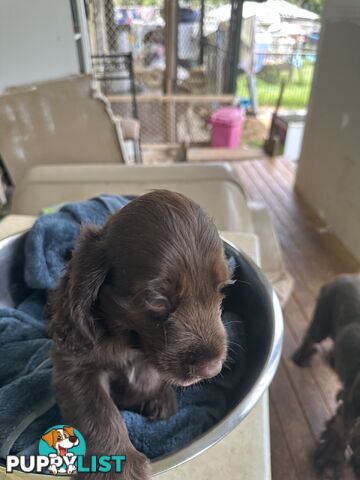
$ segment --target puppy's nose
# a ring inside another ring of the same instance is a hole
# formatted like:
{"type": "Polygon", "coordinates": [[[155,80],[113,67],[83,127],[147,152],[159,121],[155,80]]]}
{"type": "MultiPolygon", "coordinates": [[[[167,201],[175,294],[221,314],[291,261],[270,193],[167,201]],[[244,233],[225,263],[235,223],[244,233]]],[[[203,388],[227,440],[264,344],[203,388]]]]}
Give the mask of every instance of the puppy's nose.
{"type": "Polygon", "coordinates": [[[219,374],[222,368],[222,362],[219,360],[215,360],[202,364],[193,366],[193,371],[194,375],[203,378],[210,378],[214,377],[219,374]]]}

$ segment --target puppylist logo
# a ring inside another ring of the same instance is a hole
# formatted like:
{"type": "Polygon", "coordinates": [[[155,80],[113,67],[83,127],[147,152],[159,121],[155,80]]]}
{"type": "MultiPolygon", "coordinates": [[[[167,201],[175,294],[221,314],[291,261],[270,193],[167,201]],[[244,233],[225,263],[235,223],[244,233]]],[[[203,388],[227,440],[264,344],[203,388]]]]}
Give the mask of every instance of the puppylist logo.
{"type": "Polygon", "coordinates": [[[105,455],[99,456],[93,455],[89,457],[89,460],[85,466],[86,443],[83,437],[79,431],[71,426],[61,425],[56,425],[46,431],[39,441],[38,451],[39,455],[23,456],[8,455],[6,459],[6,469],[7,473],[12,473],[16,468],[27,473],[33,472],[40,473],[50,473],[54,475],[71,475],[75,473],[106,473],[112,471],[117,473],[121,473],[123,469],[123,463],[127,458],[122,455],[105,455]]]}

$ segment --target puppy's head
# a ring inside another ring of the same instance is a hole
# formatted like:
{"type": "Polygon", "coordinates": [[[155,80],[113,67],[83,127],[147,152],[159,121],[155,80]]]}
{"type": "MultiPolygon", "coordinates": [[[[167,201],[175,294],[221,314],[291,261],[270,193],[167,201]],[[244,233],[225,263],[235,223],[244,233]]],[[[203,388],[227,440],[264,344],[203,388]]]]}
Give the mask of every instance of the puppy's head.
{"type": "Polygon", "coordinates": [[[76,436],[72,427],[68,427],[64,426],[64,428],[60,429],[53,429],[48,432],[41,437],[50,447],[55,448],[56,445],[59,445],[64,448],[70,448],[79,442],[76,436]]]}
{"type": "Polygon", "coordinates": [[[137,199],[111,218],[106,227],[107,243],[113,259],[113,264],[107,277],[102,304],[106,312],[104,318],[114,333],[126,323],[146,356],[170,382],[185,386],[204,378],[211,378],[219,373],[226,355],[226,333],[221,320],[222,289],[230,280],[228,268],[224,256],[222,243],[215,226],[199,206],[182,195],[164,191],[155,191],[137,199]],[[110,309],[115,315],[106,309],[106,305],[111,305],[110,309]]]}
{"type": "MultiPolygon", "coordinates": [[[[222,289],[230,282],[229,270],[224,256],[222,243],[215,226],[201,208],[195,203],[182,195],[166,191],[155,191],[138,198],[111,217],[103,229],[93,237],[93,233],[81,245],[73,257],[69,280],[75,285],[70,293],[79,295],[71,311],[79,316],[83,295],[87,296],[87,306],[97,304],[101,313],[100,317],[106,328],[114,336],[123,336],[126,329],[136,345],[167,380],[175,384],[186,386],[205,378],[211,378],[219,373],[226,356],[227,346],[226,332],[221,320],[222,289]],[[74,283],[74,270],[79,278],[74,283]]],[[[94,339],[96,329],[93,323],[88,329],[86,320],[83,325],[86,339],[94,339]]]]}

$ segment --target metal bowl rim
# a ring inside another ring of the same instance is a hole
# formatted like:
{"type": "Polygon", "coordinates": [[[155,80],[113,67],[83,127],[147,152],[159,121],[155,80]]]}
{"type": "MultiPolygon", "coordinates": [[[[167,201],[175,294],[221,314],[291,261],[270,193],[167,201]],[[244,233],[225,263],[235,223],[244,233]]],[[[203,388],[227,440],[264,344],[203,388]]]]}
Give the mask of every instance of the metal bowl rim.
{"type": "MultiPolygon", "coordinates": [[[[268,294],[272,307],[273,333],[269,352],[265,363],[260,374],[251,389],[235,408],[231,411],[219,422],[197,439],[196,439],[187,446],[173,453],[152,462],[152,471],[153,475],[158,475],[176,467],[196,457],[217,443],[239,425],[242,420],[247,416],[254,407],[270,384],[277,369],[280,360],[283,338],[283,318],[280,303],[276,294],[261,270],[252,259],[231,242],[221,237],[224,242],[236,251],[239,255],[243,256],[255,271],[259,279],[265,287],[268,294]]],[[[8,236],[0,240],[0,250],[1,250],[26,233],[28,229],[22,231],[8,236]]],[[[34,478],[41,475],[41,478],[54,478],[54,476],[45,474],[34,474],[29,473],[28,476],[34,478]]],[[[0,466],[0,471],[6,471],[4,467],[0,466]]]]}

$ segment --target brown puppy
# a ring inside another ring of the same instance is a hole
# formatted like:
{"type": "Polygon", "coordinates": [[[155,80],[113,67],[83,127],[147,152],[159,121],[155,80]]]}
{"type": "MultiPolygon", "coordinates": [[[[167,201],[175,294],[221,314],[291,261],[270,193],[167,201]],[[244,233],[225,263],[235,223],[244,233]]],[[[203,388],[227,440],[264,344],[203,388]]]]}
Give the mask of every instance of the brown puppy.
{"type": "Polygon", "coordinates": [[[334,281],[323,286],[318,299],[313,318],[300,346],[293,356],[294,362],[299,366],[304,366],[308,364],[312,356],[316,351],[316,344],[327,338],[331,338],[334,342],[332,361],[332,366],[338,374],[344,388],[338,395],[339,405],[336,413],[327,423],[315,453],[315,465],[318,471],[325,473],[330,478],[341,479],[346,461],[346,453],[351,453],[351,462],[359,479],[360,477],[360,274],[348,274],[337,277],[334,281]]]}
{"type": "MultiPolygon", "coordinates": [[[[230,280],[229,270],[224,256],[222,243],[215,226],[197,204],[182,195],[166,191],[155,191],[138,198],[110,217],[104,228],[85,230],[62,279],[50,302],[50,334],[57,345],[53,353],[54,379],[58,402],[66,422],[77,427],[87,441],[87,454],[125,454],[127,458],[122,479],[145,480],[150,477],[149,461],[130,442],[126,428],[118,409],[130,409],[140,411],[153,419],[164,419],[176,412],[176,398],[172,385],[188,386],[204,378],[210,378],[219,374],[227,353],[227,337],[221,318],[222,289],[230,280]]],[[[115,478],[115,474],[100,473],[98,477],[104,480],[115,478]]],[[[96,479],[95,473],[86,478],[96,479]]]]}

